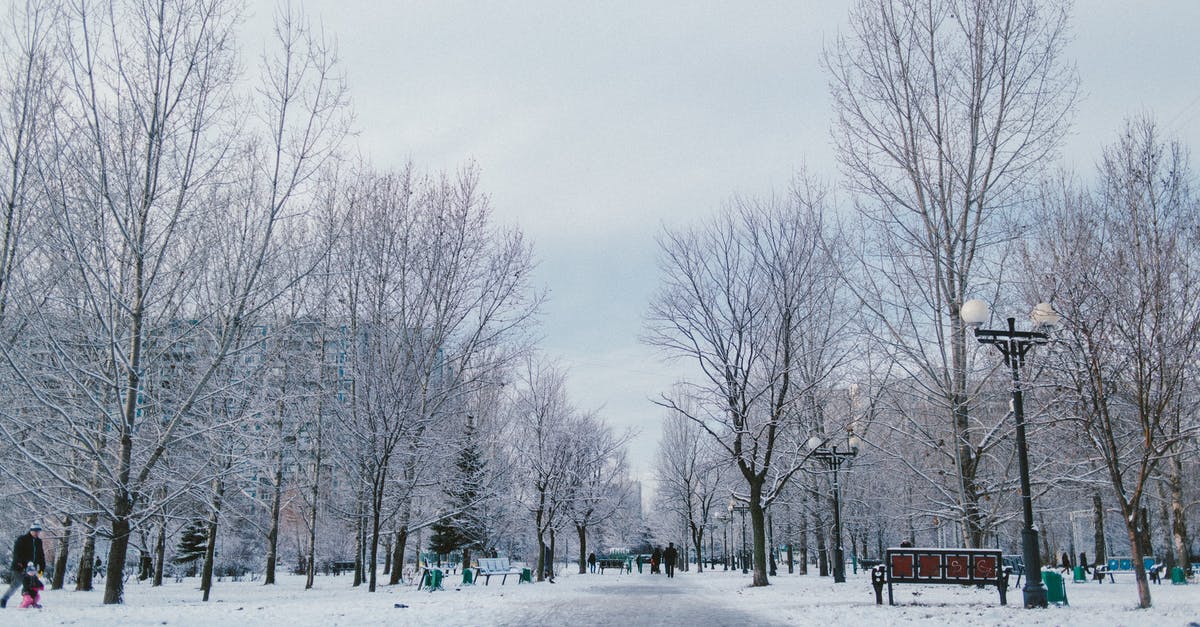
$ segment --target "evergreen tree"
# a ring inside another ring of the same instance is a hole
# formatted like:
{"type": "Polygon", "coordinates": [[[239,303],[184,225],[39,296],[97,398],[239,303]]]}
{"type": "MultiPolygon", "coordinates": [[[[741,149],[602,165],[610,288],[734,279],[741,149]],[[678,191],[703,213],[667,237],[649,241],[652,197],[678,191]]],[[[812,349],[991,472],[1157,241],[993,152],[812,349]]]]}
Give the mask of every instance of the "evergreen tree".
{"type": "Polygon", "coordinates": [[[478,449],[473,417],[467,415],[467,422],[456,468],[444,490],[446,504],[453,513],[441,519],[431,527],[430,547],[439,555],[449,554],[459,549],[463,550],[463,567],[469,566],[470,549],[482,549],[486,539],[486,528],[484,518],[480,513],[482,509],[484,483],[486,479],[486,465],[478,449]]]}
{"type": "MultiPolygon", "coordinates": [[[[173,561],[177,564],[192,564],[204,556],[207,549],[207,525],[204,521],[196,520],[189,523],[185,528],[176,550],[176,555],[173,561]]],[[[194,566],[191,571],[194,573],[194,566]]]]}

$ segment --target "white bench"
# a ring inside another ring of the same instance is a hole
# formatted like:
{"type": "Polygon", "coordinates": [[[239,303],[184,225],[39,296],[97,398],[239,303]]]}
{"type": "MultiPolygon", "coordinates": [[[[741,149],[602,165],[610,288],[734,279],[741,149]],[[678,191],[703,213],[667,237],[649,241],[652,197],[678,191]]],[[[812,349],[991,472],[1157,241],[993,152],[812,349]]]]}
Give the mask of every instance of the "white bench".
{"type": "Polygon", "coordinates": [[[489,583],[491,575],[502,576],[502,585],[505,583],[508,575],[521,575],[521,570],[513,568],[510,564],[508,558],[479,558],[476,570],[476,579],[481,576],[485,578],[485,586],[489,583]]]}

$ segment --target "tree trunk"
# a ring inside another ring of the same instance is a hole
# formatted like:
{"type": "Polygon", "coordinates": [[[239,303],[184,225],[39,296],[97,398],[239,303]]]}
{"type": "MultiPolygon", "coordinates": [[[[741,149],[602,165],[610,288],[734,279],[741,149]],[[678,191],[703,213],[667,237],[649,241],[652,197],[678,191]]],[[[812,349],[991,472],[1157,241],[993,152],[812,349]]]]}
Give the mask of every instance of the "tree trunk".
{"type": "Polygon", "coordinates": [[[388,575],[388,585],[394,585],[400,584],[404,576],[404,543],[408,543],[407,515],[400,527],[396,532],[396,539],[391,544],[391,574],[388,575]]]}
{"type": "Polygon", "coordinates": [[[802,531],[800,535],[800,560],[799,562],[801,575],[807,575],[809,568],[809,543],[811,532],[810,522],[811,516],[806,512],[802,514],[802,531]]]}
{"type": "Polygon", "coordinates": [[[56,553],[54,567],[54,572],[51,584],[51,590],[59,590],[63,588],[68,558],[72,527],[72,517],[68,515],[62,520],[63,535],[56,544],[56,553]]]}
{"type": "Polygon", "coordinates": [[[115,509],[115,517],[111,524],[112,536],[106,569],[104,604],[123,604],[123,569],[127,557],[130,529],[130,518],[132,506],[128,495],[118,495],[116,499],[118,505],[115,509]]]}
{"type": "Polygon", "coordinates": [[[813,513],[814,531],[817,545],[816,549],[817,553],[818,569],[820,577],[826,577],[830,575],[830,563],[827,545],[827,540],[828,532],[821,517],[813,513]]]}
{"type": "Polygon", "coordinates": [[[549,549],[547,559],[547,577],[552,583],[554,578],[554,559],[556,548],[556,534],[555,530],[552,526],[548,531],[550,540],[549,549]]]}
{"type": "MultiPolygon", "coordinates": [[[[697,526],[693,525],[692,532],[692,542],[696,557],[697,572],[703,572],[703,555],[702,551],[704,530],[703,526],[697,526]]],[[[688,561],[685,559],[685,570],[687,570],[688,561]]]]}
{"type": "Polygon", "coordinates": [[[152,587],[160,587],[163,583],[164,562],[165,558],[166,530],[166,521],[165,517],[160,517],[155,548],[155,566],[152,587]]]}
{"type": "Polygon", "coordinates": [[[759,587],[769,585],[766,563],[766,531],[764,511],[761,503],[762,487],[762,482],[755,482],[750,485],[749,505],[753,535],[753,576],[752,587],[759,587]]]}
{"type": "Polygon", "coordinates": [[[1094,546],[1096,563],[1101,564],[1105,564],[1107,560],[1106,546],[1104,524],[1104,511],[1100,494],[1099,492],[1093,492],[1093,499],[1094,525],[1094,546]]]}
{"type": "MultiPolygon", "coordinates": [[[[320,481],[323,451],[323,423],[324,397],[322,396],[317,408],[316,438],[314,456],[314,465],[313,480],[310,493],[311,507],[308,534],[308,543],[306,560],[306,577],[305,590],[313,588],[315,574],[315,550],[317,531],[318,507],[320,491],[320,481]]],[[[324,363],[324,343],[322,343],[322,363],[324,363]]]]}
{"type": "Polygon", "coordinates": [[[77,568],[76,591],[89,591],[93,589],[93,572],[95,557],[95,539],[97,520],[96,514],[89,514],[85,519],[85,529],[86,533],[80,555],[80,560],[77,568]]]}
{"type": "Polygon", "coordinates": [[[1185,567],[1190,563],[1189,549],[1190,545],[1187,532],[1186,515],[1186,504],[1184,500],[1182,459],[1180,454],[1175,454],[1170,461],[1170,488],[1171,502],[1172,536],[1174,559],[1178,566],[1185,567]]]}
{"type": "Polygon", "coordinates": [[[1051,547],[1051,541],[1049,529],[1045,523],[1044,511],[1038,511],[1038,523],[1041,529],[1040,538],[1042,542],[1042,564],[1045,566],[1052,566],[1058,563],[1054,552],[1051,547]]]}
{"type": "Polygon", "coordinates": [[[202,601],[208,602],[211,592],[215,557],[215,550],[219,521],[219,515],[222,503],[224,488],[224,481],[218,477],[214,482],[214,493],[211,513],[208,527],[207,542],[202,573],[201,586],[203,593],[202,601]]]}
{"type": "Polygon", "coordinates": [[[280,517],[283,474],[282,433],[283,429],[282,418],[282,400],[278,400],[276,430],[279,450],[275,452],[275,468],[272,489],[272,503],[270,517],[270,525],[267,537],[266,565],[263,585],[272,585],[276,583],[276,568],[280,517]]]}
{"type": "Polygon", "coordinates": [[[401,584],[405,559],[407,536],[406,521],[396,533],[395,540],[393,546],[393,569],[390,575],[389,584],[394,585],[401,584]]]}
{"type": "Polygon", "coordinates": [[[1151,597],[1148,579],[1145,569],[1141,567],[1143,560],[1143,539],[1137,515],[1124,517],[1127,522],[1126,527],[1132,551],[1132,558],[1140,608],[1145,609],[1151,607],[1151,597]]]}
{"type": "Polygon", "coordinates": [[[586,532],[586,525],[575,524],[579,542],[579,561],[578,566],[579,570],[579,574],[586,574],[587,559],[586,532]]]}
{"type": "Polygon", "coordinates": [[[365,518],[363,513],[364,507],[363,499],[364,493],[360,491],[356,506],[355,527],[355,565],[354,576],[352,586],[357,587],[363,583],[364,567],[363,561],[365,538],[365,518]]]}
{"type": "Polygon", "coordinates": [[[392,564],[392,558],[393,554],[392,547],[392,540],[390,535],[384,535],[383,542],[384,540],[384,564],[382,574],[391,576],[390,575],[392,564]]]}

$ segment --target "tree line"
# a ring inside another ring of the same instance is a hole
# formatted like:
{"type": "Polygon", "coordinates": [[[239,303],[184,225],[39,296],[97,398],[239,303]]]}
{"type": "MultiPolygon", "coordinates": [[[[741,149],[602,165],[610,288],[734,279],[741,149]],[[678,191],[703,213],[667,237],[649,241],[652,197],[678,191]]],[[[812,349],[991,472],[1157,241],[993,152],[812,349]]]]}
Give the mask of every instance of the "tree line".
{"type": "MultiPolygon", "coordinates": [[[[1150,556],[1173,566],[1193,562],[1197,454],[1196,358],[1200,317],[1195,298],[1200,221],[1187,150],[1148,115],[1130,118],[1100,156],[1095,174],[1064,172],[1055,158],[1077,105],[1078,80],[1064,50],[1069,38],[1068,4],[1014,0],[858,1],[850,11],[848,32],[827,46],[823,56],[836,118],[832,133],[842,173],[833,185],[802,171],[787,191],[766,197],[736,197],[706,223],[664,230],[659,238],[662,283],[648,311],[646,342],[692,364],[698,374],[662,394],[666,425],[658,474],[672,505],[661,524],[702,554],[704,533],[718,533],[729,521],[728,496],[748,507],[753,534],[754,585],[765,585],[776,564],[772,547],[799,545],[804,570],[812,540],[824,574],[832,550],[829,469],[814,461],[809,440],[846,449],[851,435],[862,442],[846,485],[850,547],[856,556],[878,556],[901,540],[967,547],[1019,548],[1018,485],[1008,376],[999,355],[975,342],[961,318],[963,302],[976,297],[992,303],[997,322],[1023,315],[1035,303],[1050,302],[1063,316],[1050,344],[1034,349],[1025,370],[1034,496],[1047,564],[1070,544],[1073,561],[1082,520],[1095,531],[1086,548],[1098,561],[1112,555],[1150,556]],[[842,190],[849,203],[836,203],[834,190],[842,190]]],[[[1151,603],[1145,572],[1137,572],[1139,605],[1151,603]]]]}
{"type": "Polygon", "coordinates": [[[225,0],[29,0],[6,10],[0,86],[4,224],[0,268],[0,350],[4,366],[0,435],[8,452],[0,467],[10,486],[4,519],[16,525],[44,517],[55,548],[54,586],[89,590],[104,563],[104,603],[123,603],[128,563],[158,586],[174,561],[199,560],[205,601],[217,575],[252,569],[274,584],[281,562],[312,579],[322,560],[354,559],[354,583],[375,591],[381,569],[397,584],[419,533],[440,553],[479,551],[552,555],[557,530],[574,530],[581,542],[613,529],[631,491],[623,453],[625,441],[594,412],[577,409],[566,396],[563,370],[536,351],[536,318],[545,294],[530,283],[534,251],[519,229],[498,225],[474,163],[453,172],[425,173],[414,164],[386,170],[349,157],[350,97],[331,39],[289,4],[275,10],[273,36],[250,67],[236,37],[242,4],[225,0]]]}

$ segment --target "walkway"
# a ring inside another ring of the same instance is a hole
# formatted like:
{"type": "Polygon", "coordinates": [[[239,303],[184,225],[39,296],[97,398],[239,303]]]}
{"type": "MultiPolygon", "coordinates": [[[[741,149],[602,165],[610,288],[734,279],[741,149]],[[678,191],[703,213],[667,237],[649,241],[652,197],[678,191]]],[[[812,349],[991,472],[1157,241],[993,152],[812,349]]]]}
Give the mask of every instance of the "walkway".
{"type": "MultiPolygon", "coordinates": [[[[721,605],[719,599],[709,599],[686,575],[670,579],[665,576],[640,576],[634,575],[618,575],[622,580],[596,587],[581,595],[540,607],[529,607],[527,612],[518,619],[504,624],[513,625],[690,625],[719,626],[772,625],[762,618],[721,605]]],[[[544,583],[537,585],[557,585],[544,583]]]]}

